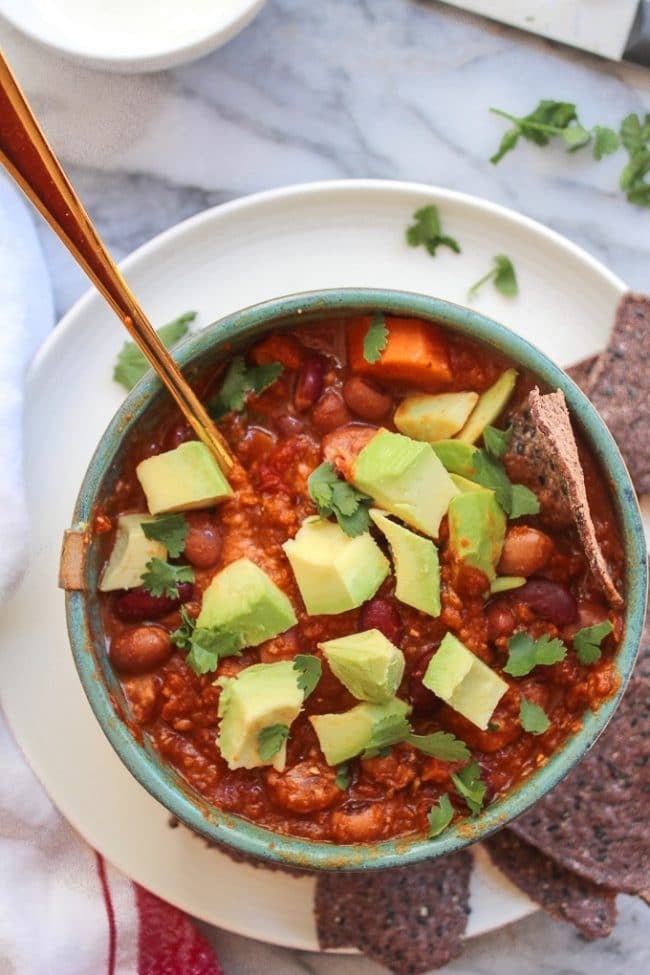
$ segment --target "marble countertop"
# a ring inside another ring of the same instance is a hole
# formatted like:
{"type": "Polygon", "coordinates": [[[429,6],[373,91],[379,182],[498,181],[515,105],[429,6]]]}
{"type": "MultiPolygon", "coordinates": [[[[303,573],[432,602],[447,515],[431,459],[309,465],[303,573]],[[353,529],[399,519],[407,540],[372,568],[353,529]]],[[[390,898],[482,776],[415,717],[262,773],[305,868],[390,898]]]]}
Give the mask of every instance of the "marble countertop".
{"type": "MultiPolygon", "coordinates": [[[[650,71],[603,61],[489,23],[428,0],[270,0],[254,23],[229,45],[198,62],[171,71],[139,76],[102,74],[67,63],[0,24],[0,42],[98,227],[117,258],[192,213],[237,196],[284,184],[331,178],[377,177],[416,180],[470,192],[511,207],[550,226],[592,253],[636,289],[650,291],[650,219],[647,211],[629,205],[617,188],[622,155],[595,164],[588,151],[567,157],[560,146],[541,151],[527,143],[495,168],[487,161],[502,136],[504,124],[486,111],[491,104],[524,115],[543,97],[577,102],[584,123],[616,125],[626,113],[650,111],[650,71]]],[[[650,939],[647,908],[622,896],[620,922],[609,940],[587,944],[569,927],[538,914],[468,943],[465,955],[445,970],[464,975],[601,975],[650,970],[650,939]]],[[[362,958],[298,953],[260,945],[214,929],[209,932],[226,972],[248,975],[267,969],[277,975],[312,972],[322,975],[368,975],[381,969],[362,958]]],[[[86,281],[45,226],[41,236],[52,271],[58,312],[62,314],[87,287],[86,281]]]]}

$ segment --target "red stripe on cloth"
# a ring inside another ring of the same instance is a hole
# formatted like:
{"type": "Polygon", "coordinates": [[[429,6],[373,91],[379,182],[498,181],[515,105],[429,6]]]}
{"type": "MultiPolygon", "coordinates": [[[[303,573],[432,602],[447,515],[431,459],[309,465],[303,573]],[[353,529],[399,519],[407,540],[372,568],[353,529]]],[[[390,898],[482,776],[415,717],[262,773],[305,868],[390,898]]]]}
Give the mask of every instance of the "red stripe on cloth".
{"type": "Polygon", "coordinates": [[[103,895],[107,917],[109,938],[108,947],[108,975],[115,975],[116,953],[116,930],[115,915],[105,869],[104,861],[100,854],[96,853],[97,868],[103,895]]]}
{"type": "Polygon", "coordinates": [[[139,919],[138,975],[224,975],[209,945],[185,914],[135,884],[134,888],[139,919]]]}

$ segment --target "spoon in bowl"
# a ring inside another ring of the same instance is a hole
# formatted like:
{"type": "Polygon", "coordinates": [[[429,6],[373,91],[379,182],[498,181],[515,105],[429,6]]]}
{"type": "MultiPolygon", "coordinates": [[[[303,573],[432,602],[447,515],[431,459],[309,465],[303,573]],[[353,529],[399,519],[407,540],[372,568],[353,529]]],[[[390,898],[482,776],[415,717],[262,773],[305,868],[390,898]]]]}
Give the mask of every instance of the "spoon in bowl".
{"type": "Polygon", "coordinates": [[[71,185],[62,167],[48,143],[29,105],[0,50],[0,161],[25,194],[41,213],[115,312],[177,403],[185,417],[201,441],[211,450],[225,476],[230,470],[234,462],[227,444],[165,347],[121,274],[71,185]]]}

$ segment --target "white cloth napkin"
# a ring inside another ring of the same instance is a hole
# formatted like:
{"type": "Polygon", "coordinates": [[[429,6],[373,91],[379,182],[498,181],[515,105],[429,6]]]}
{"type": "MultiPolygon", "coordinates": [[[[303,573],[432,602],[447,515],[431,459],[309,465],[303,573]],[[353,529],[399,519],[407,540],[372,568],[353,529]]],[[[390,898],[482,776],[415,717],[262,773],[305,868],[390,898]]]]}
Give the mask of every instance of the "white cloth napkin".
{"type": "MultiPolygon", "coordinates": [[[[55,809],[12,740],[0,711],[0,975],[223,975],[210,948],[185,915],[138,887],[105,862],[102,857],[86,845],[55,809]]],[[[17,584],[25,567],[27,524],[22,485],[21,420],[25,368],[54,323],[53,304],[50,280],[30,214],[13,187],[0,172],[0,600],[17,584]]]]}

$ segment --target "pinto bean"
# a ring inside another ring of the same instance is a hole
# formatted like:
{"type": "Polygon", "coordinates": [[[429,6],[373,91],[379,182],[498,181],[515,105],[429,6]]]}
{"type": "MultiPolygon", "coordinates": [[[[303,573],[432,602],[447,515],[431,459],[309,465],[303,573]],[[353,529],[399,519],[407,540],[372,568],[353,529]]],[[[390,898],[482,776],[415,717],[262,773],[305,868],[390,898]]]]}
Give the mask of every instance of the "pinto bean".
{"type": "Polygon", "coordinates": [[[372,422],[378,421],[387,415],[393,404],[392,396],[381,389],[371,381],[359,376],[350,376],[345,382],[343,388],[343,394],[345,401],[352,412],[362,419],[372,422]]]}
{"type": "Polygon", "coordinates": [[[130,674],[141,674],[153,669],[166,661],[172,653],[172,646],[169,633],[161,627],[149,625],[130,628],[124,631],[111,643],[110,652],[111,661],[118,670],[130,674]]]}
{"type": "Polygon", "coordinates": [[[184,551],[188,561],[194,566],[201,569],[210,568],[218,562],[221,554],[223,539],[221,531],[209,514],[204,512],[187,512],[185,516],[188,523],[188,530],[185,542],[184,551]]]}
{"type": "Polygon", "coordinates": [[[140,621],[158,619],[177,609],[181,604],[190,600],[193,596],[194,588],[191,583],[178,583],[178,597],[154,596],[143,587],[138,587],[118,593],[114,601],[113,607],[117,616],[122,620],[135,622],[140,621]]]}
{"type": "Polygon", "coordinates": [[[326,359],[321,355],[311,351],[305,357],[299,373],[294,396],[294,406],[298,412],[304,412],[312,407],[320,398],[323,388],[326,369],[326,359]]]}
{"type": "Polygon", "coordinates": [[[303,432],[305,425],[303,421],[299,418],[290,414],[283,414],[275,418],[275,423],[280,434],[286,437],[290,437],[295,436],[303,432]]]}
{"type": "Polygon", "coordinates": [[[414,780],[417,773],[416,758],[411,750],[401,750],[385,756],[379,756],[363,760],[361,764],[364,774],[369,777],[372,781],[391,789],[400,790],[404,788],[414,780]]]}
{"type": "Polygon", "coordinates": [[[510,528],[507,532],[499,564],[499,572],[504,575],[521,576],[528,577],[543,569],[549,562],[555,547],[550,537],[537,529],[524,525],[518,525],[510,528]]]}
{"type": "Polygon", "coordinates": [[[327,433],[349,422],[351,418],[348,409],[339,394],[333,390],[326,390],[320,398],[314,407],[311,416],[314,426],[322,433],[327,433]]]}
{"type": "Polygon", "coordinates": [[[513,632],[517,623],[517,619],[510,606],[507,598],[493,600],[488,606],[486,610],[488,640],[494,642],[497,638],[505,636],[510,636],[513,632]]]}
{"type": "Polygon", "coordinates": [[[265,774],[266,783],[274,803],[282,808],[301,814],[316,812],[328,808],[341,799],[342,793],[336,784],[334,771],[326,766],[314,761],[306,760],[280,773],[270,768],[265,774]]]}
{"type": "Polygon", "coordinates": [[[380,836],[390,815],[393,811],[390,802],[381,802],[356,804],[352,807],[335,809],[331,815],[332,832],[336,841],[344,843],[367,842],[380,836]]]}
{"type": "Polygon", "coordinates": [[[513,591],[513,599],[529,607],[534,613],[560,627],[570,624],[576,621],[578,617],[578,607],[575,599],[565,585],[542,578],[529,580],[525,585],[513,591]]]}
{"type": "Polygon", "coordinates": [[[579,606],[577,620],[563,629],[562,635],[564,639],[572,640],[577,631],[585,627],[590,627],[603,622],[609,618],[607,607],[601,603],[594,601],[582,601],[579,606]]]}
{"type": "Polygon", "coordinates": [[[359,632],[371,629],[378,629],[388,640],[398,645],[403,635],[403,626],[401,618],[396,608],[390,601],[380,598],[376,598],[367,602],[362,606],[359,619],[359,632]]]}

